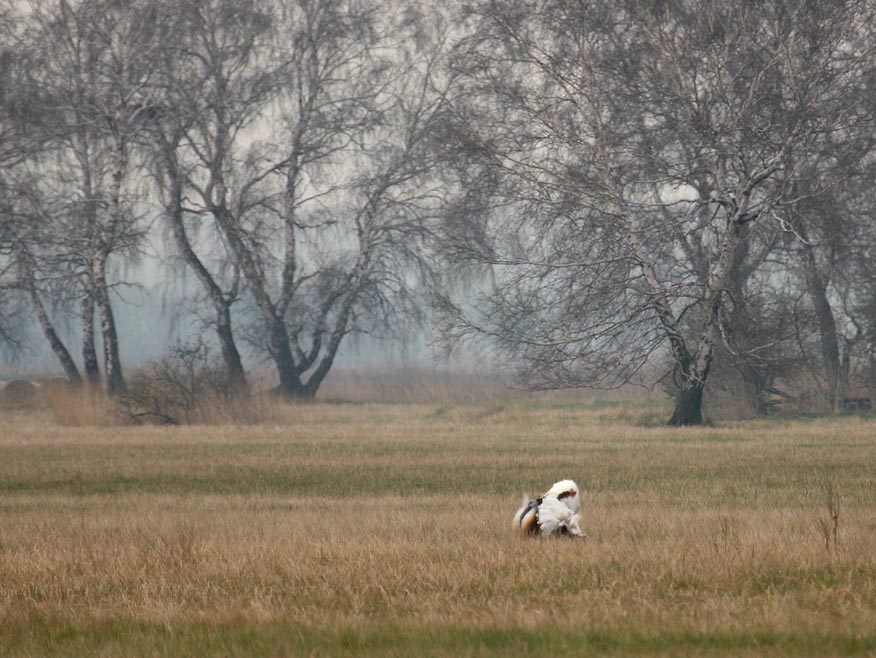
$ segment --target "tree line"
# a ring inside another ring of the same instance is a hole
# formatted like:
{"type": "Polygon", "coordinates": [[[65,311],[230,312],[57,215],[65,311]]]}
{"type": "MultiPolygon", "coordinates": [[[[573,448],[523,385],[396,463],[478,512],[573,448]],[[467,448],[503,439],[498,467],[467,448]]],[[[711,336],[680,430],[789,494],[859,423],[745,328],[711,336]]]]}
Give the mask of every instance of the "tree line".
{"type": "Polygon", "coordinates": [[[441,343],[481,339],[532,388],[603,387],[660,380],[676,395],[672,425],[701,423],[705,386],[727,386],[759,413],[804,380],[814,392],[812,406],[837,411],[857,391],[876,387],[876,268],[873,257],[873,147],[876,104],[876,4],[872,0],[727,2],[682,0],[600,2],[481,0],[437,6],[381,0],[31,0],[4,2],[0,18],[0,337],[14,342],[19,319],[35,318],[70,382],[125,394],[114,308],[115,290],[125,284],[121,264],[142,256],[151,224],[157,222],[175,262],[198,285],[197,311],[215,333],[226,379],[241,395],[249,388],[240,343],[271,359],[281,395],[312,399],[331,368],[343,341],[356,332],[393,338],[411,318],[427,319],[441,343]],[[81,325],[81,346],[66,345],[56,325],[58,316],[81,325]]]}

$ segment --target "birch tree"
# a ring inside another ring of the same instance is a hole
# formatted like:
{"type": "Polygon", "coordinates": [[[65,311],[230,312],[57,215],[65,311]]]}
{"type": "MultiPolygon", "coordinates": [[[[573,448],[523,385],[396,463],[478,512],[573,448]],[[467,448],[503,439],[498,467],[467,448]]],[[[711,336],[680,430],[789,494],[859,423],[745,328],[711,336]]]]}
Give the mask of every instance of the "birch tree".
{"type": "Polygon", "coordinates": [[[82,304],[83,358],[88,379],[93,383],[99,378],[93,330],[95,306],[100,320],[106,390],[112,396],[125,391],[120,354],[120,343],[112,301],[111,258],[116,255],[136,256],[144,229],[135,202],[144,191],[134,189],[131,173],[138,165],[135,155],[144,127],[144,114],[150,106],[148,96],[161,42],[154,7],[139,3],[129,5],[91,0],[76,2],[46,0],[29,4],[21,46],[31,51],[34,63],[33,82],[39,90],[35,128],[46,136],[45,149],[33,163],[45,202],[42,207],[57,209],[51,220],[55,236],[53,260],[66,266],[68,276],[78,281],[82,304]]]}
{"type": "Polygon", "coordinates": [[[461,52],[459,65],[468,78],[467,103],[459,107],[456,131],[465,154],[463,186],[491,189],[490,195],[469,191],[448,221],[451,245],[456,234],[455,255],[492,266],[498,284],[478,305],[486,312],[474,316],[451,306],[457,331],[489,334],[522,365],[522,375],[533,387],[616,386],[632,380],[656,351],[670,354],[678,392],[671,425],[700,424],[703,392],[734,299],[730,295],[733,263],[754,233],[770,222],[789,230],[783,211],[826,192],[832,180],[818,181],[833,163],[821,162],[815,171],[803,165],[823,151],[828,139],[855,140],[870,118],[857,100],[862,83],[873,71],[873,51],[846,38],[869,30],[871,4],[851,1],[824,5],[776,2],[733,5],[677,1],[657,4],[630,2],[615,6],[568,3],[481,2],[474,11],[475,33],[461,52]]]}
{"type": "Polygon", "coordinates": [[[161,59],[162,74],[157,85],[159,95],[149,122],[153,170],[159,186],[164,215],[176,253],[200,285],[214,313],[214,327],[223,358],[227,378],[233,393],[245,392],[247,381],[233,326],[232,306],[239,300],[241,273],[217,225],[217,217],[223,212],[242,212],[240,205],[228,211],[233,188],[241,167],[249,127],[258,122],[276,92],[270,72],[272,7],[265,2],[206,0],[178,5],[166,2],[172,20],[165,26],[168,34],[161,59]]]}
{"type": "Polygon", "coordinates": [[[44,282],[53,280],[52,272],[45,272],[45,245],[51,237],[45,230],[45,223],[38,209],[37,197],[34,193],[33,176],[28,170],[28,164],[41,151],[47,136],[33,129],[32,121],[38,93],[32,82],[34,62],[27,48],[16,47],[20,42],[22,31],[12,7],[0,6],[0,68],[0,305],[0,340],[20,346],[21,339],[15,330],[20,330],[24,315],[23,308],[26,299],[40,328],[71,384],[78,385],[82,380],[79,370],[58,331],[51,313],[53,302],[58,299],[44,282]]]}
{"type": "Polygon", "coordinates": [[[267,149],[256,167],[276,191],[260,212],[235,225],[227,221],[223,227],[264,321],[268,349],[276,365],[282,394],[312,398],[333,365],[341,343],[350,334],[392,332],[419,307],[412,284],[417,277],[430,274],[424,249],[440,188],[434,173],[438,158],[434,142],[452,81],[438,75],[448,27],[436,16],[430,26],[410,7],[377,2],[309,2],[286,2],[280,50],[286,53],[280,104],[282,136],[276,149],[267,149]],[[282,250],[251,249],[271,234],[283,235],[282,250]]]}
{"type": "Polygon", "coordinates": [[[411,282],[425,261],[417,247],[427,236],[426,220],[436,203],[429,175],[437,160],[429,147],[436,119],[444,106],[445,93],[435,75],[441,42],[413,41],[420,25],[414,14],[374,2],[298,1],[279,3],[193,3],[191,63],[182,68],[197,71],[198,84],[191,86],[193,119],[180,144],[191,155],[187,183],[192,191],[189,216],[206,219],[257,312],[256,337],[275,365],[281,395],[312,398],[332,366],[343,339],[353,332],[382,330],[396,323],[399,312],[414,309],[411,282]]]}

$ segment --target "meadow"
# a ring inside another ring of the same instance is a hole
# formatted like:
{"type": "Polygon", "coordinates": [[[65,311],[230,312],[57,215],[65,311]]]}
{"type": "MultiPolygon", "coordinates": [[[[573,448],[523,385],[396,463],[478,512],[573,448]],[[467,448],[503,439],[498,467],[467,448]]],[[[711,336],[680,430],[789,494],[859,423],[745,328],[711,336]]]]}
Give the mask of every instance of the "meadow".
{"type": "Polygon", "coordinates": [[[166,427],[73,427],[60,425],[43,412],[7,411],[0,416],[0,656],[571,656],[575,655],[770,656],[876,656],[876,419],[861,417],[750,421],[687,430],[650,426],[662,409],[628,403],[517,400],[468,404],[319,404],[282,407],[263,424],[166,427]],[[582,486],[584,541],[519,539],[509,521],[522,499],[567,476],[582,486]]]}

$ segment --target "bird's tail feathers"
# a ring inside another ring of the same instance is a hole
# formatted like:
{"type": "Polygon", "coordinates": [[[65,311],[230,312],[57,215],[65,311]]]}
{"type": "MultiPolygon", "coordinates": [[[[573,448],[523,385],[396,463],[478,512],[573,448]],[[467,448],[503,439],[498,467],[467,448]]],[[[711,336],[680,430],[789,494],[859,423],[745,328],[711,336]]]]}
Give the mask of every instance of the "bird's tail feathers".
{"type": "Polygon", "coordinates": [[[524,496],[521,506],[514,515],[512,524],[513,528],[521,534],[526,535],[534,534],[536,531],[536,526],[538,519],[538,502],[529,498],[528,496],[524,496]]]}

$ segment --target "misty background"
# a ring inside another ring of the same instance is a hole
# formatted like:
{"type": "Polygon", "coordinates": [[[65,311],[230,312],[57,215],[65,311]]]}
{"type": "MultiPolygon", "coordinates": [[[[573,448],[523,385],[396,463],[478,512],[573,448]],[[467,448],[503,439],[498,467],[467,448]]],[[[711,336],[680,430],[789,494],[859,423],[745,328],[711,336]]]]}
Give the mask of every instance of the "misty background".
{"type": "Polygon", "coordinates": [[[166,408],[172,390],[191,408],[203,394],[238,404],[268,389],[280,399],[313,400],[334,372],[410,370],[475,373],[534,392],[647,390],[672,397],[671,425],[702,424],[704,403],[730,416],[869,411],[876,396],[876,40],[876,1],[847,0],[821,5],[778,0],[730,6],[717,0],[602,3],[489,1],[438,3],[373,0],[137,0],[7,0],[0,4],[0,336],[6,377],[62,373],[71,390],[97,393],[137,418],[176,419],[166,408]]]}
{"type": "MultiPolygon", "coordinates": [[[[114,302],[119,312],[119,330],[126,338],[121,344],[122,359],[133,367],[161,358],[174,343],[190,341],[197,336],[210,337],[193,308],[194,304],[187,293],[196,283],[186,279],[186,273],[165,264],[158,242],[151,256],[144,256],[136,262],[124,265],[125,279],[129,284],[115,296],[114,302]]],[[[494,368],[483,363],[476,355],[459,352],[447,358],[430,344],[429,326],[411,330],[403,340],[377,339],[361,336],[341,347],[338,362],[339,369],[357,370],[377,367],[387,369],[421,369],[434,367],[451,370],[492,372],[494,368]]],[[[61,375],[55,356],[40,334],[38,324],[31,318],[27,324],[21,345],[2,345],[2,379],[47,377],[61,375]]],[[[59,314],[57,325],[64,341],[76,344],[81,338],[81,332],[76,325],[59,314]]],[[[265,367],[265,357],[252,349],[246,358],[251,367],[265,367]]]]}

